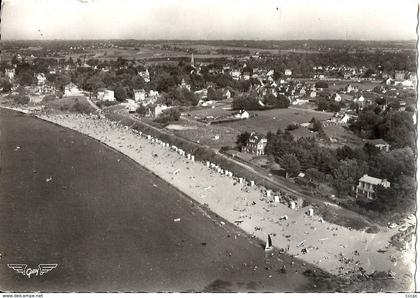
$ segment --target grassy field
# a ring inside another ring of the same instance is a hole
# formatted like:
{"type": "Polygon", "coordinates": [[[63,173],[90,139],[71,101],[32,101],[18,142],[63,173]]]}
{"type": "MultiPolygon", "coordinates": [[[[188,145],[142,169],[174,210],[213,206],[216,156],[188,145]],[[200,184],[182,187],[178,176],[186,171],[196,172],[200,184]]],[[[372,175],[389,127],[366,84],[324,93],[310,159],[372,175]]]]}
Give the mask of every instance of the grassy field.
{"type": "Polygon", "coordinates": [[[275,132],[279,129],[285,130],[289,124],[294,123],[300,124],[308,122],[314,117],[318,120],[322,121],[330,118],[334,115],[332,113],[322,112],[305,109],[292,108],[285,109],[277,109],[262,111],[256,111],[257,116],[246,120],[217,125],[236,129],[242,132],[247,131],[253,131],[266,134],[269,131],[275,132]]]}
{"type": "Polygon", "coordinates": [[[363,145],[364,144],[363,140],[356,135],[347,128],[337,125],[335,126],[328,126],[323,128],[326,133],[330,138],[334,138],[336,141],[332,143],[331,143],[329,147],[334,148],[340,147],[346,145],[352,147],[358,147],[363,145]]]}
{"type": "Polygon", "coordinates": [[[210,116],[217,117],[230,115],[232,111],[228,110],[228,105],[211,108],[194,110],[189,112],[189,116],[180,125],[196,126],[195,130],[187,130],[177,131],[176,134],[196,142],[198,141],[203,144],[219,149],[223,146],[234,146],[237,135],[246,131],[251,132],[253,131],[265,134],[269,131],[275,132],[279,129],[285,130],[290,123],[303,123],[308,122],[314,117],[319,120],[325,120],[331,118],[333,114],[305,109],[300,109],[291,107],[288,109],[277,109],[262,111],[250,111],[251,115],[256,114],[257,116],[249,119],[212,125],[206,125],[194,120],[195,117],[201,117],[210,116]],[[220,136],[218,140],[213,139],[216,135],[220,136]]]}

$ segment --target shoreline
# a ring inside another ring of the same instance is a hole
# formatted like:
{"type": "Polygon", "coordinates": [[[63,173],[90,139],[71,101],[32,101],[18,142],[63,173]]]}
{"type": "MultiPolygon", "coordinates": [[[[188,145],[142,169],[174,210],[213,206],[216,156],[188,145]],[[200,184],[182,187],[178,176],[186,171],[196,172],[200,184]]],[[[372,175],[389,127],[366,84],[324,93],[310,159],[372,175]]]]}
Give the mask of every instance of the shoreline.
{"type": "MultiPolygon", "coordinates": [[[[237,226],[247,234],[258,239],[263,243],[269,233],[272,237],[273,246],[283,252],[315,266],[331,274],[342,277],[355,273],[355,268],[363,267],[368,274],[378,271],[392,270],[397,273],[397,277],[407,274],[407,268],[411,262],[406,253],[400,252],[392,247],[387,246],[387,242],[396,231],[389,231],[373,234],[352,230],[323,221],[318,215],[309,216],[305,214],[311,206],[303,208],[292,209],[280,203],[272,202],[265,194],[264,189],[258,186],[249,187],[237,182],[232,177],[228,177],[208,168],[203,163],[182,157],[168,148],[141,137],[130,128],[122,127],[106,119],[77,114],[49,114],[30,113],[31,115],[48,122],[77,131],[124,155],[154,175],[165,181],[192,201],[225,220],[219,220],[218,225],[223,226],[228,222],[237,226]],[[376,251],[386,248],[385,254],[376,251]],[[390,262],[390,257],[395,258],[397,262],[390,262]],[[286,215],[286,220],[279,219],[286,215]],[[223,191],[230,196],[224,196],[223,191]]],[[[25,114],[29,111],[22,109],[8,108],[25,114]]]]}

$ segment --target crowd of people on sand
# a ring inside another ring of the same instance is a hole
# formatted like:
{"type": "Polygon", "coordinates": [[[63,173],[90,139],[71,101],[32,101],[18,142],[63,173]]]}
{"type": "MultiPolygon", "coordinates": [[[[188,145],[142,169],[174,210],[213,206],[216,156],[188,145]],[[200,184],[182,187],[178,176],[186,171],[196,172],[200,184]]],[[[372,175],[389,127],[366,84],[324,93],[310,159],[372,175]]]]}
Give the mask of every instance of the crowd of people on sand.
{"type": "Polygon", "coordinates": [[[78,131],[88,135],[118,150],[176,187],[221,217],[220,226],[227,221],[238,226],[253,238],[257,238],[265,242],[270,238],[270,245],[276,248],[271,254],[288,254],[313,264],[328,272],[342,276],[376,274],[383,271],[393,278],[404,275],[413,274],[414,254],[414,246],[402,251],[389,243],[391,237],[397,233],[397,229],[384,229],[375,234],[339,226],[325,221],[312,206],[304,204],[301,198],[281,192],[276,192],[258,185],[255,181],[249,181],[208,160],[198,161],[194,155],[157,138],[97,115],[63,114],[39,114],[38,117],[78,131]]]}

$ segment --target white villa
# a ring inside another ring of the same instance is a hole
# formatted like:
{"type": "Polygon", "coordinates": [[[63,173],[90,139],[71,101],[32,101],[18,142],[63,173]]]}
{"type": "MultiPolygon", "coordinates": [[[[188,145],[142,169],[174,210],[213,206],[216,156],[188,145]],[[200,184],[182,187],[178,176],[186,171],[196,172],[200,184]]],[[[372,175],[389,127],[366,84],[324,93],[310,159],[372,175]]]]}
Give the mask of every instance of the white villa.
{"type": "Polygon", "coordinates": [[[375,197],[373,196],[374,192],[374,187],[380,185],[381,185],[385,188],[389,188],[390,186],[390,182],[389,182],[385,179],[381,179],[369,176],[365,174],[359,179],[359,183],[356,189],[356,196],[359,197],[359,196],[364,197],[371,200],[375,197]]]}

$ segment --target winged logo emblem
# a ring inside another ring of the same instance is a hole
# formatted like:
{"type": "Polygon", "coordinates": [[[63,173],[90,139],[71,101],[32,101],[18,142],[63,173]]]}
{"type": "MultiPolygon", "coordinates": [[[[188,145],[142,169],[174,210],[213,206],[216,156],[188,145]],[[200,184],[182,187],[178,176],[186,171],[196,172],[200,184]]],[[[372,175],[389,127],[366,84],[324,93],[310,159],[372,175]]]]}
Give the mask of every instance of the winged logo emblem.
{"type": "Polygon", "coordinates": [[[49,272],[54,269],[59,265],[57,264],[40,264],[39,263],[38,268],[30,268],[25,264],[8,264],[7,266],[12,269],[16,271],[19,274],[21,274],[28,277],[29,279],[32,275],[37,276],[41,276],[49,272]]]}

